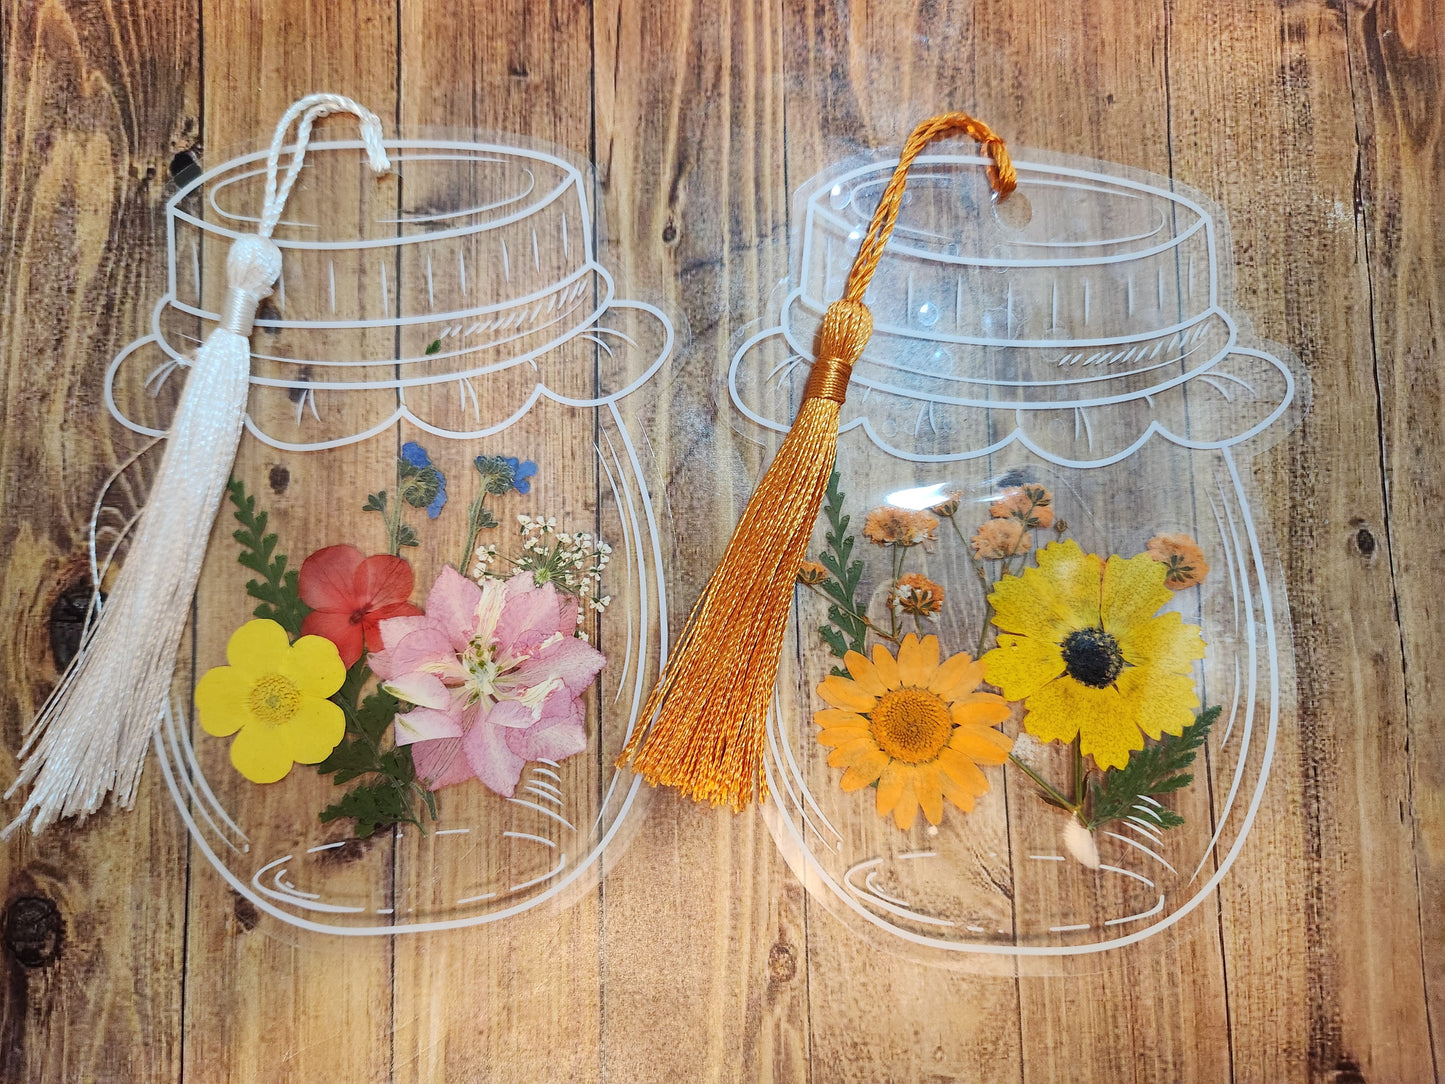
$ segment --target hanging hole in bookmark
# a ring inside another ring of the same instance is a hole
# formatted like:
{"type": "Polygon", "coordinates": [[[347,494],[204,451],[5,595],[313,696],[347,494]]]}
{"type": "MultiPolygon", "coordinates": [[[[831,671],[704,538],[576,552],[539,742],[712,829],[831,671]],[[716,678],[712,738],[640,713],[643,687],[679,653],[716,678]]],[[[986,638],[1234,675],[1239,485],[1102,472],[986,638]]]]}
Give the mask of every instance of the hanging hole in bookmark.
{"type": "Polygon", "coordinates": [[[995,221],[1006,230],[1021,231],[1029,225],[1033,217],[1032,204],[1024,193],[1016,189],[1006,198],[1000,198],[996,192],[992,193],[991,212],[995,221]]]}

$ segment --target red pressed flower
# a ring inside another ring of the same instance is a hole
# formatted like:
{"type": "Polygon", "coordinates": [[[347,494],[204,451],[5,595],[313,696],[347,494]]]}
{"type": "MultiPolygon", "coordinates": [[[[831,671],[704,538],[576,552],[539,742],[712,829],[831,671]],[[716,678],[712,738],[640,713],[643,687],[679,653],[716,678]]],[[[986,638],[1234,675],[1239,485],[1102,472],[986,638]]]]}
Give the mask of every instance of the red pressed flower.
{"type": "Polygon", "coordinates": [[[378,623],[392,617],[421,615],[421,609],[407,602],[414,585],[412,568],[404,559],[389,555],[365,556],[352,545],[335,545],[316,551],[303,562],[299,575],[299,595],[313,611],[302,621],[302,635],[319,635],[333,642],[348,669],[360,659],[363,649],[374,651],[383,647],[378,623]]]}

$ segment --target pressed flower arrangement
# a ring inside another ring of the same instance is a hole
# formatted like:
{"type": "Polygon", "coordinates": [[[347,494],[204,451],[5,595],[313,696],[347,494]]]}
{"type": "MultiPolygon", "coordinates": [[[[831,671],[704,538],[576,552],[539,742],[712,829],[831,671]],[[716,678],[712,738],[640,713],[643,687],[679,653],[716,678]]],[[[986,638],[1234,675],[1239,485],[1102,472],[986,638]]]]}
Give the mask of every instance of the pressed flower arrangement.
{"type": "Polygon", "coordinates": [[[1182,825],[1184,818],[1161,799],[1192,782],[1188,770],[1219,711],[1201,708],[1195,664],[1207,654],[1200,628],[1169,607],[1178,593],[1202,584],[1210,567],[1195,539],[1183,533],[1155,534],[1137,555],[1087,553],[1073,537],[1050,488],[1040,482],[1016,479],[965,505],[961,493],[939,493],[923,508],[883,504],[864,513],[861,540],[847,530],[853,521],[836,471],[824,499],[825,547],[798,570],[799,585],[826,600],[827,621],[816,631],[840,664],[817,686],[816,734],[845,792],[874,788],[874,809],[907,832],[919,814],[935,829],[945,819],[943,797],[963,816],[995,786],[1006,766],[1022,773],[1041,800],[1069,819],[1059,827],[1065,844],[1085,865],[1099,866],[1093,834],[1125,818],[1142,816],[1159,832],[1182,825]],[[937,583],[923,566],[950,546],[967,561],[987,608],[967,648],[945,645],[940,619],[960,589],[937,583]],[[1036,763],[1038,747],[1053,744],[1070,749],[1068,778],[1050,780],[1036,763]],[[869,564],[879,564],[871,576],[873,605],[860,589],[869,564]]]}
{"type": "Polygon", "coordinates": [[[323,823],[349,818],[359,839],[400,823],[423,828],[439,817],[434,792],[457,785],[479,785],[506,799],[515,795],[529,761],[557,765],[588,747],[583,699],[606,662],[582,628],[588,614],[603,614],[611,599],[601,591],[612,548],[588,532],[558,532],[555,520],[515,512],[516,538],[494,543],[502,523],[492,509],[509,494],[529,495],[537,464],[511,456],[475,456],[476,494],[468,510],[467,553],[457,566],[443,566],[420,605],[412,602],[416,577],[401,552],[420,545],[419,523],[438,518],[447,504],[447,476],[418,443],[408,442],[397,459],[395,488],[370,492],[361,510],[379,513],[389,553],[368,555],[348,542],[313,551],[294,572],[256,501],[235,478],[229,485],[241,565],[259,575],[245,589],[260,605],[229,641],[226,665],[206,671],[196,686],[200,728],[218,738],[231,737],[230,760],[251,784],[276,784],[298,765],[312,765],[338,787],[337,798],[314,814],[323,823]],[[425,514],[425,520],[409,523],[408,508],[425,514]]]}

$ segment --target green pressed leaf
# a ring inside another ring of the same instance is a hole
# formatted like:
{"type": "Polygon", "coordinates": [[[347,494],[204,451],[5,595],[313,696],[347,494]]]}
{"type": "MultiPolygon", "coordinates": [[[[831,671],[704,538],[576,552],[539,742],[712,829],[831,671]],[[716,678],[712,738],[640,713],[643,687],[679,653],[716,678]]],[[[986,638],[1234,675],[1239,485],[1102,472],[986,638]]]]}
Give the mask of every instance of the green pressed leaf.
{"type": "MultiPolygon", "coordinates": [[[[820,627],[819,633],[833,655],[841,659],[850,650],[865,651],[867,626],[858,615],[863,612],[857,594],[863,568],[861,560],[849,563],[856,539],[847,533],[849,517],[842,512],[844,496],[840,488],[840,473],[835,470],[830,477],[824,500],[823,513],[829,527],[825,534],[826,547],[818,559],[831,577],[817,585],[819,590],[836,603],[827,609],[829,625],[820,627]]],[[[833,672],[845,677],[847,673],[834,666],[833,672]]]]}
{"type": "Polygon", "coordinates": [[[247,581],[246,592],[260,603],[253,611],[254,617],[277,621],[293,639],[299,636],[302,622],[311,609],[300,600],[298,572],[288,569],[287,556],[276,552],[277,535],[266,531],[268,514],[257,510],[255,498],[247,494],[243,482],[233,477],[228,484],[228,497],[234,508],[233,516],[241,527],[232,534],[241,549],[237,559],[242,566],[256,573],[261,578],[247,581]]]}
{"type": "Polygon", "coordinates": [[[434,821],[436,817],[434,797],[418,783],[409,746],[387,746],[389,727],[403,704],[380,686],[362,699],[360,693],[372,675],[364,659],[349,669],[342,686],[332,698],[342,708],[346,718],[346,733],[341,743],[316,769],[339,786],[363,780],[319,814],[323,823],[347,816],[356,820],[356,838],[366,838],[382,828],[401,823],[422,824],[413,802],[419,796],[434,821]]]}
{"type": "Polygon", "coordinates": [[[379,830],[400,823],[421,824],[411,812],[409,788],[399,788],[387,777],[373,782],[360,784],[349,791],[337,802],[329,806],[318,815],[323,823],[344,817],[353,818],[356,823],[355,836],[359,839],[369,838],[379,830]]]}
{"type": "Polygon", "coordinates": [[[1193,773],[1187,771],[1206,741],[1210,730],[1221,715],[1221,705],[1204,709],[1179,736],[1164,734],[1158,742],[1147,740],[1144,748],[1134,753],[1123,768],[1111,769],[1090,783],[1089,814],[1084,825],[1092,830],[1131,815],[1140,816],[1164,828],[1178,827],[1184,823],[1183,817],[1173,810],[1143,800],[1179,790],[1193,782],[1193,773]]]}

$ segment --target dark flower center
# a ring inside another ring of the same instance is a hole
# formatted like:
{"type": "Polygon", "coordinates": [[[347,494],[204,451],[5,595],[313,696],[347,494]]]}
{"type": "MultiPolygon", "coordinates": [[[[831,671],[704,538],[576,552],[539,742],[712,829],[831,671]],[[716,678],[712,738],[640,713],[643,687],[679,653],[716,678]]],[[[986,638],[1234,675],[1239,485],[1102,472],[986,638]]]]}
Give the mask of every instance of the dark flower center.
{"type": "Polygon", "coordinates": [[[1117,640],[1098,626],[1076,630],[1067,636],[1060,647],[1067,674],[1078,682],[1094,688],[1103,688],[1112,684],[1122,669],[1124,661],[1117,640]]]}
{"type": "Polygon", "coordinates": [[[349,622],[353,625],[358,625],[363,623],[367,614],[364,609],[358,608],[350,614],[349,622]]]}

